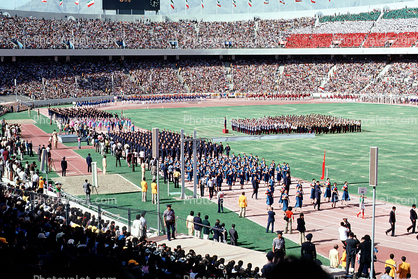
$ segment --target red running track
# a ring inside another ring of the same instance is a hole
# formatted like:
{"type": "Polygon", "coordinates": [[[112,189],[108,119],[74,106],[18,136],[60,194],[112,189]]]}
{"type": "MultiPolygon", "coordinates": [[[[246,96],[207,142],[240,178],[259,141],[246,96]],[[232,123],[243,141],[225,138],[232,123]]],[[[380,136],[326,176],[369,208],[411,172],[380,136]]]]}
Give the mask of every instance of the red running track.
{"type": "MultiPolygon", "coordinates": [[[[51,156],[54,163],[53,168],[61,177],[61,162],[63,157],[65,157],[68,165],[67,170],[67,176],[92,175],[87,172],[87,165],[85,159],[63,144],[58,142],[57,149],[51,149],[51,156]]],[[[37,150],[39,145],[43,145],[47,146],[50,135],[45,132],[33,124],[22,124],[22,139],[31,140],[33,144],[34,155],[33,160],[38,162],[37,150]]]]}

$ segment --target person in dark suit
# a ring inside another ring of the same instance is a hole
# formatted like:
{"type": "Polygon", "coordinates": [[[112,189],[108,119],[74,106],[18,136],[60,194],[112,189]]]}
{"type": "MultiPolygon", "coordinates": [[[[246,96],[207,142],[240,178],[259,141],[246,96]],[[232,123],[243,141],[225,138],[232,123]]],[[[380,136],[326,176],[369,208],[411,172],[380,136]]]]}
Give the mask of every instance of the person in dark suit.
{"type": "Polygon", "coordinates": [[[317,182],[316,180],[315,188],[314,186],[315,192],[315,199],[316,201],[314,205],[314,210],[315,208],[316,206],[318,211],[319,209],[320,211],[321,197],[322,192],[321,187],[318,180],[317,182]]]}
{"type": "Polygon", "coordinates": [[[29,156],[31,157],[35,156],[33,154],[33,144],[31,140],[28,144],[29,156]]]}
{"type": "Polygon", "coordinates": [[[303,245],[301,244],[305,242],[305,234],[306,230],[304,217],[304,213],[300,213],[300,217],[297,220],[297,229],[299,232],[299,245],[303,245]]]}
{"type": "Polygon", "coordinates": [[[66,176],[67,164],[67,160],[66,162],[65,158],[64,156],[61,162],[62,176],[66,176]]]}
{"type": "Polygon", "coordinates": [[[302,244],[301,249],[301,254],[302,258],[308,259],[314,261],[316,260],[316,249],[315,245],[311,242],[313,235],[310,233],[306,235],[306,237],[307,241],[302,244]]]}
{"type": "Polygon", "coordinates": [[[416,226],[417,214],[415,210],[417,205],[413,204],[411,209],[410,212],[410,219],[412,223],[412,225],[411,226],[407,228],[407,230],[408,234],[411,229],[412,229],[412,233],[415,233],[416,226]]]}
{"type": "Polygon", "coordinates": [[[290,186],[291,182],[289,173],[286,173],[286,174],[283,179],[283,183],[285,187],[285,190],[287,190],[289,194],[290,186]]]}
{"type": "Polygon", "coordinates": [[[215,242],[219,242],[220,236],[220,223],[218,219],[217,221],[216,219],[215,226],[213,229],[213,239],[215,242]]]}
{"type": "Polygon", "coordinates": [[[275,214],[275,211],[274,213],[272,206],[268,212],[268,222],[266,230],[266,232],[267,234],[270,226],[271,223],[271,233],[275,232],[274,231],[275,214]]]}
{"type": "Polygon", "coordinates": [[[86,158],[87,168],[87,172],[92,172],[92,166],[91,168],[92,160],[91,155],[89,152],[88,155],[86,158]]]}
{"type": "Polygon", "coordinates": [[[42,150],[41,145],[39,145],[37,152],[38,157],[38,161],[41,162],[42,150]]]}
{"type": "Polygon", "coordinates": [[[388,235],[389,232],[392,232],[391,235],[393,238],[395,235],[395,231],[396,215],[395,216],[396,207],[394,206],[393,205],[392,210],[390,213],[389,223],[391,224],[391,228],[386,231],[386,235],[388,235]]]}
{"type": "Polygon", "coordinates": [[[235,229],[235,224],[232,224],[232,228],[229,230],[230,240],[231,245],[237,245],[238,234],[236,230],[235,229]]]}
{"type": "Polygon", "coordinates": [[[254,196],[255,195],[256,200],[258,196],[259,182],[258,178],[255,177],[252,181],[252,186],[253,188],[252,199],[254,196]]]}
{"type": "Polygon", "coordinates": [[[350,262],[351,264],[351,268],[353,268],[354,270],[355,264],[355,260],[358,249],[357,247],[359,243],[359,242],[354,234],[355,233],[350,232],[349,237],[346,241],[346,252],[347,256],[346,261],[346,275],[349,275],[350,262]]]}
{"type": "MultiPolygon", "coordinates": [[[[357,278],[361,277],[364,268],[367,267],[367,271],[371,266],[371,239],[369,235],[365,235],[362,239],[361,243],[359,244],[358,249],[360,253],[360,258],[359,262],[360,264],[357,273],[357,278]]],[[[370,276],[365,276],[368,277],[370,276]]]]}

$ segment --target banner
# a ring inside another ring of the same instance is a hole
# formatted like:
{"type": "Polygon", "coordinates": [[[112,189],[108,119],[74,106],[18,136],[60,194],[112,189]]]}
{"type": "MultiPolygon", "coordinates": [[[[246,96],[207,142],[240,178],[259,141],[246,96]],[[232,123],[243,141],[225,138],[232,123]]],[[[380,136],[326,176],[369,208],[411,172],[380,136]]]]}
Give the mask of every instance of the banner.
{"type": "Polygon", "coordinates": [[[322,166],[322,174],[321,179],[322,181],[325,177],[325,156],[326,152],[324,149],[324,156],[322,166]]]}

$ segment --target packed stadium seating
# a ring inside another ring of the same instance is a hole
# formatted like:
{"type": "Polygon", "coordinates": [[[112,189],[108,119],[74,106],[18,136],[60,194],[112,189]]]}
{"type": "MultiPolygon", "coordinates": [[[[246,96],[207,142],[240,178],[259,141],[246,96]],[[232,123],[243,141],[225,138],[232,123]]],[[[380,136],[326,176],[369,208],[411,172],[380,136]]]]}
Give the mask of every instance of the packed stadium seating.
{"type": "Polygon", "coordinates": [[[337,15],[329,16],[324,16],[320,18],[320,22],[325,22],[346,21],[374,21],[378,19],[381,13],[378,9],[377,11],[373,11],[368,13],[350,14],[337,15]]]}

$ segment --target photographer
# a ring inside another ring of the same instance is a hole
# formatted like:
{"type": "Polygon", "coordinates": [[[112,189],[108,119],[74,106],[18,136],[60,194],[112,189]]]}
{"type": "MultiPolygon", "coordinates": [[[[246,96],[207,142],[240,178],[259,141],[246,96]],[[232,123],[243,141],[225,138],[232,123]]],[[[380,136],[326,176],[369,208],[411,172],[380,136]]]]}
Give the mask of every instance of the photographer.
{"type": "Polygon", "coordinates": [[[91,203],[90,198],[91,188],[91,184],[87,182],[89,181],[86,179],[84,184],[83,182],[83,187],[85,194],[86,199],[86,203],[91,203]]]}

